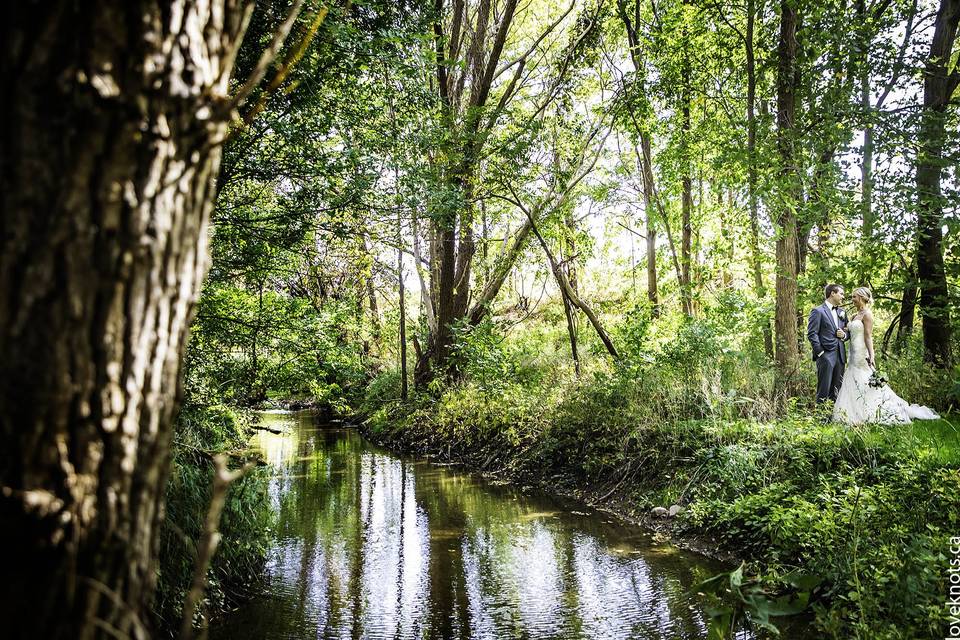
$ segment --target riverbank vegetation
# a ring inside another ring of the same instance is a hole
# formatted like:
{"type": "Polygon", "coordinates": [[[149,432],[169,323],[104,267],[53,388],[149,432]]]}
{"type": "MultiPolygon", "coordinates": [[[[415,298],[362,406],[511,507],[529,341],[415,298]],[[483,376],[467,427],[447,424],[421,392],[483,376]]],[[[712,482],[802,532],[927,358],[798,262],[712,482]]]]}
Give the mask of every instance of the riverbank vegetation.
{"type": "MultiPolygon", "coordinates": [[[[223,405],[205,406],[187,405],[181,411],[172,448],[173,456],[166,494],[166,514],[161,531],[157,594],[154,606],[158,632],[171,639],[180,629],[183,603],[192,583],[201,538],[209,506],[214,469],[213,456],[224,452],[241,458],[251,435],[249,417],[223,405]]],[[[262,575],[273,518],[267,495],[267,475],[264,468],[258,468],[233,483],[219,525],[221,542],[210,567],[203,611],[204,618],[215,617],[252,595],[262,575]]]]}

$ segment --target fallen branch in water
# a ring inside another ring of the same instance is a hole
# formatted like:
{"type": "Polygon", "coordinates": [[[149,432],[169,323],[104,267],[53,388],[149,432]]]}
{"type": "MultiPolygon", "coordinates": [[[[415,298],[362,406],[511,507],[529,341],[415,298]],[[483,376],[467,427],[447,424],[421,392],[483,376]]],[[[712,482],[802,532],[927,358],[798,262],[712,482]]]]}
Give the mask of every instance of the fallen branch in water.
{"type": "Polygon", "coordinates": [[[244,453],[228,451],[217,451],[206,449],[174,440],[174,446],[205,460],[214,461],[217,455],[224,455],[238,462],[246,464],[252,464],[258,466],[264,466],[267,464],[259,454],[253,455],[249,453],[244,453]]]}
{"type": "Polygon", "coordinates": [[[250,428],[255,431],[265,431],[274,434],[280,435],[285,433],[281,430],[270,427],[259,425],[250,425],[250,428]]]}

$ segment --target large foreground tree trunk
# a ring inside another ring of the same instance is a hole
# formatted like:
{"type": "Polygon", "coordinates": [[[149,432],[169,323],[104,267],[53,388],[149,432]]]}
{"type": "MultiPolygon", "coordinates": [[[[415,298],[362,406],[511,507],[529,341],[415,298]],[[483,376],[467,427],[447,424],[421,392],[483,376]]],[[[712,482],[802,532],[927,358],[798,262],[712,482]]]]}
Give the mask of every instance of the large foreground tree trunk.
{"type": "Polygon", "coordinates": [[[181,355],[196,296],[207,266],[206,232],[220,159],[219,145],[229,126],[228,80],[249,13],[239,0],[184,1],[152,3],[114,0],[95,3],[21,1],[4,14],[0,63],[4,100],[0,102],[0,238],[0,567],[0,614],[5,638],[147,637],[145,625],[154,586],[163,488],[168,470],[171,423],[177,404],[181,355]]]}
{"type": "Polygon", "coordinates": [[[950,298],[945,274],[942,242],[943,198],[941,191],[941,176],[944,163],[943,152],[948,104],[960,81],[960,74],[956,69],[948,74],[947,63],[951,58],[960,16],[960,0],[941,0],[936,20],[930,54],[924,71],[924,96],[916,177],[918,194],[916,262],[920,293],[919,302],[926,360],[938,366],[947,367],[951,360],[950,298]]]}
{"type": "Polygon", "coordinates": [[[800,360],[797,320],[798,233],[797,208],[800,203],[795,153],[795,112],[797,79],[797,32],[798,14],[791,0],[782,0],[780,36],[778,51],[779,59],[777,83],[777,142],[780,158],[780,193],[777,218],[779,228],[776,247],[776,312],[775,316],[776,360],[779,376],[789,392],[794,391],[793,384],[797,376],[800,360]]]}

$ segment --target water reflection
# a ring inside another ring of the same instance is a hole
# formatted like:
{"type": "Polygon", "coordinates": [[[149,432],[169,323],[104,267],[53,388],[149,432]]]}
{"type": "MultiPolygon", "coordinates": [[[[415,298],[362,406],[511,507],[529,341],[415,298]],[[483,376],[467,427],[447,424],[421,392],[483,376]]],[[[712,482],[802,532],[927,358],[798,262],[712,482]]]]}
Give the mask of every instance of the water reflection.
{"type": "Polygon", "coordinates": [[[471,475],[421,461],[402,460],[367,443],[354,430],[314,426],[309,416],[264,415],[264,420],[285,432],[282,436],[259,431],[254,443],[276,470],[270,488],[272,503],[279,515],[276,541],[268,563],[269,585],[266,593],[241,608],[210,632],[213,638],[705,638],[704,615],[685,593],[702,570],[717,569],[654,544],[641,532],[610,521],[604,514],[571,512],[544,495],[524,495],[513,487],[490,485],[471,475]]]}

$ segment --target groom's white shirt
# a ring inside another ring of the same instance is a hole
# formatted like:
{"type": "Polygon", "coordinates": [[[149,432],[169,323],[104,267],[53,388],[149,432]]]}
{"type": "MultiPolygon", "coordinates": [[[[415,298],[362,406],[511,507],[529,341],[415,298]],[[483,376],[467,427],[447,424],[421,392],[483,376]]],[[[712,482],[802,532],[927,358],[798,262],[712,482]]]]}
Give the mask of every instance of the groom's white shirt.
{"type": "Polygon", "coordinates": [[[834,323],[835,329],[839,329],[839,322],[838,313],[835,307],[832,307],[829,303],[825,303],[830,309],[830,314],[832,318],[834,323]]]}

